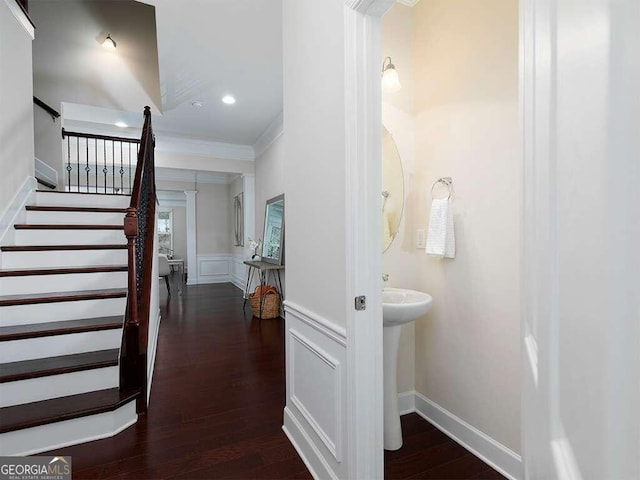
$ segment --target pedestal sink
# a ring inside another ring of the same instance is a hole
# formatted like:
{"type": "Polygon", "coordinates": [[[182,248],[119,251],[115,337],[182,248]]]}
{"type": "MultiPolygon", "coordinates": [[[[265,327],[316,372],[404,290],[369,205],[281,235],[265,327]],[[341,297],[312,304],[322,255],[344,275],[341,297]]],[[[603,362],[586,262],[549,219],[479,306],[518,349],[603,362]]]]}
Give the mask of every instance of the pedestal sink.
{"type": "Polygon", "coordinates": [[[402,433],[398,408],[397,385],[397,359],[401,326],[418,318],[428,312],[432,303],[432,297],[426,293],[410,290],[394,288],[384,288],[382,297],[383,302],[384,380],[384,449],[389,450],[397,450],[402,447],[402,433]]]}

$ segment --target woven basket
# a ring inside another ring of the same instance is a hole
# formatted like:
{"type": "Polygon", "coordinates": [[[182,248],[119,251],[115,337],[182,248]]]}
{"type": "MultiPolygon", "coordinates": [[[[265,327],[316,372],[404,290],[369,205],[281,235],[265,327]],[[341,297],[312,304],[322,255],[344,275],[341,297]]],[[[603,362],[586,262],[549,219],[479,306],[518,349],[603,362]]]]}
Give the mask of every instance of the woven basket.
{"type": "Polygon", "coordinates": [[[256,318],[265,319],[271,319],[279,317],[280,313],[280,295],[275,291],[270,291],[261,296],[257,290],[256,292],[250,295],[249,299],[253,314],[256,318]],[[260,315],[260,306],[262,297],[264,299],[262,305],[262,315],[260,315]]]}

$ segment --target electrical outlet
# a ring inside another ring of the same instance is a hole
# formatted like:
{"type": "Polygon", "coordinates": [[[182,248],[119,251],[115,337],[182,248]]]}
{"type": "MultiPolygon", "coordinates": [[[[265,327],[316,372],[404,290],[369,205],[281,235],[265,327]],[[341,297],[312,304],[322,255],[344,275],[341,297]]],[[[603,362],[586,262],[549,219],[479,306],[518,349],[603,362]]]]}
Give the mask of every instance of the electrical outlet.
{"type": "Polygon", "coordinates": [[[417,230],[416,231],[416,249],[424,249],[426,246],[426,231],[423,229],[419,229],[417,230]]]}

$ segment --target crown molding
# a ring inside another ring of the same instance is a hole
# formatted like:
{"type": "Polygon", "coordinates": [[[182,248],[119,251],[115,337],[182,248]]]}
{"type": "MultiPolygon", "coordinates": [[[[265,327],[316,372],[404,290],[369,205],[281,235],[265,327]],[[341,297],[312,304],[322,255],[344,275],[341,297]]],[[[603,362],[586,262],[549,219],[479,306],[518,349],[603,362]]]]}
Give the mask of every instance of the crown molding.
{"type": "Polygon", "coordinates": [[[234,182],[240,175],[211,172],[192,170],[157,167],[155,176],[157,181],[176,182],[186,183],[201,184],[228,185],[234,182]]]}
{"type": "Polygon", "coordinates": [[[278,138],[283,134],[283,112],[281,111],[264,131],[256,141],[253,146],[254,155],[256,159],[262,155],[273,143],[278,138]]]}
{"type": "Polygon", "coordinates": [[[7,6],[17,21],[23,28],[33,41],[35,37],[35,29],[30,19],[24,11],[20,7],[15,0],[4,0],[7,6]]]}

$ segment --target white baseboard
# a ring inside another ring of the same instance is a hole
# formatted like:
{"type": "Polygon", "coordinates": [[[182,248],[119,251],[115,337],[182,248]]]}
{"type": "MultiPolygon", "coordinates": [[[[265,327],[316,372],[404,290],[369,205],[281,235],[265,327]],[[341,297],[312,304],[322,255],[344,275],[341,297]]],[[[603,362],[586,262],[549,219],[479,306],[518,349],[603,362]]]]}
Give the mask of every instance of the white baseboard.
{"type": "Polygon", "coordinates": [[[14,243],[14,232],[13,225],[17,223],[21,223],[26,215],[24,207],[34,199],[37,186],[37,180],[33,177],[28,177],[18,190],[9,204],[5,206],[0,218],[0,244],[6,245],[10,245],[14,243]]]}
{"type": "Polygon", "coordinates": [[[154,338],[152,342],[150,351],[152,356],[152,359],[149,371],[147,373],[148,382],[147,387],[147,406],[149,403],[151,391],[156,358],[157,350],[158,339],[161,322],[161,315],[162,314],[158,313],[158,322],[154,338]]]}
{"type": "Polygon", "coordinates": [[[398,394],[400,415],[415,412],[431,423],[448,436],[506,477],[513,480],[520,480],[524,478],[524,471],[521,457],[508,448],[421,394],[413,391],[398,394]]]}
{"type": "Polygon", "coordinates": [[[284,408],[284,421],[283,430],[308,469],[314,479],[332,479],[337,480],[338,478],[323,459],[322,454],[318,451],[313,442],[306,433],[299,422],[287,407],[284,408]]]}

